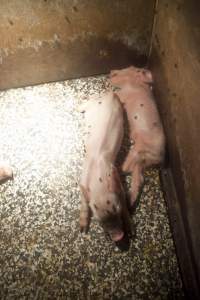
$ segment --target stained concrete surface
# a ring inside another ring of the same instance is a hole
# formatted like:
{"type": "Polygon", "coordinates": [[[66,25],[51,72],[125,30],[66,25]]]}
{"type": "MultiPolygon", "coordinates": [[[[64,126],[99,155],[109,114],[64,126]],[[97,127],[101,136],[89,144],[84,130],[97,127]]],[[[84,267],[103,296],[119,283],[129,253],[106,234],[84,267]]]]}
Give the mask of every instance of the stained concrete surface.
{"type": "Polygon", "coordinates": [[[10,90],[0,93],[0,159],[9,162],[14,168],[14,180],[0,186],[0,299],[146,299],[183,299],[182,285],[180,277],[171,234],[168,221],[167,212],[159,180],[158,170],[153,170],[146,172],[146,181],[139,204],[132,218],[132,227],[136,234],[132,237],[128,251],[122,251],[106,238],[102,230],[96,222],[92,222],[90,231],[87,236],[80,234],[78,223],[80,196],[78,183],[82,167],[84,152],[83,142],[84,136],[84,116],[77,110],[81,102],[87,101],[88,95],[99,92],[106,88],[106,78],[101,76],[10,90]]]}
{"type": "Polygon", "coordinates": [[[8,0],[0,0],[0,34],[1,38],[0,45],[0,65],[1,69],[0,84],[0,89],[4,89],[72,78],[107,73],[112,68],[117,68],[136,63],[145,64],[149,50],[154,12],[155,0],[108,0],[36,0],[8,0]]]}

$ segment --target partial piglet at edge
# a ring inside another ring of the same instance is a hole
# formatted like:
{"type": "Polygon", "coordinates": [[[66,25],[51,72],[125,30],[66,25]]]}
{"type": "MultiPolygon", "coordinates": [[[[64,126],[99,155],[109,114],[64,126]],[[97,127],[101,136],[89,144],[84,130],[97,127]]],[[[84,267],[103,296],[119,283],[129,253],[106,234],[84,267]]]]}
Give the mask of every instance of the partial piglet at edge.
{"type": "Polygon", "coordinates": [[[0,183],[2,183],[10,179],[13,179],[13,172],[11,168],[12,167],[6,166],[2,166],[1,164],[0,169],[0,183]]]}

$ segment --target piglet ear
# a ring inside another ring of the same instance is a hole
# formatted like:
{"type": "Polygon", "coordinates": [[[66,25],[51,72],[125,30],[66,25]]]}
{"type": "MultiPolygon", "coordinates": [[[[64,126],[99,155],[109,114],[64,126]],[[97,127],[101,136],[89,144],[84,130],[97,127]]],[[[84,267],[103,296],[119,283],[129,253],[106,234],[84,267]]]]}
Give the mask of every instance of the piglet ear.
{"type": "Polygon", "coordinates": [[[147,69],[145,69],[144,68],[143,73],[145,80],[145,82],[151,84],[153,83],[153,77],[151,71],[147,69]]]}
{"type": "Polygon", "coordinates": [[[116,167],[112,166],[112,168],[110,174],[108,176],[108,191],[112,193],[116,193],[120,194],[123,193],[123,189],[119,175],[118,171],[116,167]]]}
{"type": "Polygon", "coordinates": [[[118,75],[119,70],[111,70],[109,76],[109,77],[113,77],[117,75],[118,75]]]}

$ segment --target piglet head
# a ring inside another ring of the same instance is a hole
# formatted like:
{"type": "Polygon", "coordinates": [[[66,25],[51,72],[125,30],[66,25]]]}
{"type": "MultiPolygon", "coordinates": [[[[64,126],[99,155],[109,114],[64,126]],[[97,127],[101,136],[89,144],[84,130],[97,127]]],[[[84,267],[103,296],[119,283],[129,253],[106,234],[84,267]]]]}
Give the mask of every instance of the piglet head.
{"type": "Polygon", "coordinates": [[[106,208],[100,220],[99,220],[105,232],[108,233],[111,239],[116,242],[120,240],[124,237],[124,232],[122,216],[122,207],[119,196],[113,193],[111,193],[107,195],[107,199],[105,204],[106,208]]]}
{"type": "Polygon", "coordinates": [[[108,233],[111,239],[116,242],[122,240],[124,236],[123,211],[123,204],[122,197],[124,197],[124,193],[121,184],[117,170],[113,167],[111,171],[107,176],[106,181],[107,179],[106,186],[107,184],[106,190],[104,194],[99,196],[99,198],[94,202],[92,210],[95,216],[98,220],[106,233],[108,233]]]}
{"type": "Polygon", "coordinates": [[[139,84],[147,84],[152,85],[153,83],[153,79],[152,74],[148,69],[142,68],[137,68],[133,66],[127,68],[119,70],[114,70],[110,72],[110,81],[113,86],[121,88],[125,85],[130,84],[134,84],[132,85],[139,84]]]}

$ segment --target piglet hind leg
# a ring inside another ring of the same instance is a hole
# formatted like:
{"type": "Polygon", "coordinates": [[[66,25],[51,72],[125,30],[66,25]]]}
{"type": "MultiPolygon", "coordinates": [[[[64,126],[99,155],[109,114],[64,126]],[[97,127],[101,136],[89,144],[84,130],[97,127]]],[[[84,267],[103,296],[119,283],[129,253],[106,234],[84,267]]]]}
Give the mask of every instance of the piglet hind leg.
{"type": "Polygon", "coordinates": [[[132,176],[131,191],[131,197],[130,201],[131,207],[133,207],[140,193],[142,186],[144,182],[143,171],[143,167],[141,163],[137,163],[134,168],[132,172],[132,176]]]}
{"type": "Polygon", "coordinates": [[[11,168],[7,166],[0,166],[0,183],[2,183],[8,180],[13,178],[13,172],[11,168]]]}
{"type": "Polygon", "coordinates": [[[137,149],[131,149],[128,154],[124,163],[123,162],[122,170],[125,172],[132,172],[132,171],[137,163],[139,162],[140,158],[139,153],[135,150],[137,149]]]}
{"type": "Polygon", "coordinates": [[[79,219],[80,231],[86,233],[88,232],[90,223],[91,215],[91,211],[90,211],[88,195],[85,188],[81,185],[80,184],[81,194],[82,192],[81,198],[80,215],[79,219]]]}

